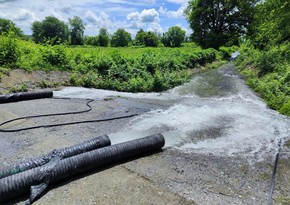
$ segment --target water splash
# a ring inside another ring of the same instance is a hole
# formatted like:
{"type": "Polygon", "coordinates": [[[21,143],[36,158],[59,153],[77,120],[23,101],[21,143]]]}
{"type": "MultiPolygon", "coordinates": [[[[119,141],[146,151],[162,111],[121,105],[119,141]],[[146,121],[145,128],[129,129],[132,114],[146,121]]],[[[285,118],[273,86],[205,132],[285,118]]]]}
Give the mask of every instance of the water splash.
{"type": "MultiPolygon", "coordinates": [[[[235,73],[231,64],[227,64],[219,69],[200,74],[193,77],[192,81],[183,85],[161,94],[157,93],[151,93],[147,94],[141,93],[137,94],[95,90],[94,89],[86,90],[77,90],[78,95],[72,93],[77,91],[72,88],[70,95],[82,97],[106,97],[110,95],[144,99],[149,99],[153,102],[172,102],[168,108],[161,110],[155,110],[142,115],[132,120],[123,131],[109,135],[113,144],[141,137],[152,134],[161,133],[166,137],[166,146],[184,150],[190,152],[194,152],[211,153],[217,155],[234,155],[257,156],[260,160],[264,155],[276,153],[278,141],[289,136],[289,119],[272,110],[268,109],[265,103],[258,97],[246,86],[241,78],[235,73]]],[[[60,92],[68,94],[67,89],[60,92]]]]}

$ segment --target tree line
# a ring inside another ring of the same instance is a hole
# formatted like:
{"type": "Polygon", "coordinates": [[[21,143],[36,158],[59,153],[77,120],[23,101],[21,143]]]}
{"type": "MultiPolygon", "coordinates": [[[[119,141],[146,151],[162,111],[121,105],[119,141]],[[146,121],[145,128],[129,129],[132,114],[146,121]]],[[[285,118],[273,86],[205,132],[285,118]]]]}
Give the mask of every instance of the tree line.
{"type": "MultiPolygon", "coordinates": [[[[266,48],[269,44],[278,43],[289,41],[290,31],[289,27],[290,15],[289,8],[290,2],[283,0],[245,0],[241,1],[233,0],[190,0],[184,13],[192,30],[191,40],[204,48],[213,48],[218,49],[222,46],[229,46],[238,45],[246,39],[252,41],[254,45],[261,49],[266,48]]],[[[168,29],[168,31],[160,35],[150,31],[139,30],[133,42],[131,34],[121,28],[111,35],[110,35],[106,29],[102,28],[97,36],[84,36],[85,25],[81,18],[77,16],[68,19],[68,24],[52,16],[48,16],[42,21],[35,21],[32,25],[32,38],[37,43],[43,43],[49,41],[53,44],[67,43],[73,45],[81,45],[86,44],[100,46],[111,46],[115,47],[133,45],[157,47],[160,43],[169,47],[179,47],[185,40],[185,31],[178,26],[174,26],[168,29]]],[[[23,35],[22,29],[17,28],[14,23],[9,20],[4,19],[0,19],[0,33],[7,32],[10,28],[18,35],[23,35]]]]}
{"type": "MultiPolygon", "coordinates": [[[[98,35],[94,36],[85,36],[84,33],[85,29],[85,25],[83,21],[80,17],[76,16],[68,19],[68,23],[66,23],[53,16],[48,16],[42,21],[36,21],[32,23],[32,39],[37,43],[43,44],[48,43],[51,45],[61,44],[80,45],[86,45],[101,46],[105,47],[109,46],[116,47],[125,47],[131,45],[143,46],[150,47],[156,47],[160,45],[160,43],[167,47],[180,47],[185,40],[186,32],[177,26],[173,26],[166,32],[162,36],[150,31],[147,32],[142,29],[139,30],[134,41],[133,42],[131,34],[124,29],[120,28],[115,32],[111,36],[105,28],[101,28],[98,35]]],[[[17,28],[14,23],[10,20],[4,19],[0,19],[0,33],[6,33],[12,29],[15,34],[23,37],[24,35],[20,28],[17,28]]]]}

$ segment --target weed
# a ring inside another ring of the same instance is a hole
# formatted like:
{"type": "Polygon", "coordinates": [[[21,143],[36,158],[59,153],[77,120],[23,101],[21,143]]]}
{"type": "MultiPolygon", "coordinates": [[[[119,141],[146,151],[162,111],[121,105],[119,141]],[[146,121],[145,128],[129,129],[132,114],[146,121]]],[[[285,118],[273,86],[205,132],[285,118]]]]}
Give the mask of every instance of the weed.
{"type": "Polygon", "coordinates": [[[21,85],[16,85],[11,88],[10,87],[9,93],[25,92],[29,91],[28,90],[28,86],[25,84],[19,84],[21,85]]]}

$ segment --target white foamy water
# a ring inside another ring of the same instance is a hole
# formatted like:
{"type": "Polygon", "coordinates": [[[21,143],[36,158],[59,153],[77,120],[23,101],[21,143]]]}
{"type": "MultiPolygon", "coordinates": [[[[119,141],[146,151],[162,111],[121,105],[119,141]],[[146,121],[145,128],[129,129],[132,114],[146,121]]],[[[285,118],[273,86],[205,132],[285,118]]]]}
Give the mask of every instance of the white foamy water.
{"type": "Polygon", "coordinates": [[[133,98],[149,99],[153,102],[157,100],[166,102],[172,100],[172,105],[162,110],[155,110],[139,116],[133,119],[121,132],[115,133],[109,135],[113,144],[154,134],[160,133],[164,135],[166,140],[166,146],[193,152],[211,153],[217,155],[237,155],[256,156],[260,158],[263,156],[277,151],[277,144],[280,139],[284,140],[289,137],[289,126],[290,122],[289,118],[283,116],[272,110],[268,109],[265,103],[253,93],[233,71],[231,65],[227,65],[218,70],[213,70],[206,73],[195,76],[190,83],[175,88],[167,92],[161,94],[157,93],[151,93],[147,94],[141,93],[137,94],[116,92],[92,89],[76,88],[67,88],[54,94],[59,97],[100,98],[105,98],[109,96],[121,96],[133,98]]]}

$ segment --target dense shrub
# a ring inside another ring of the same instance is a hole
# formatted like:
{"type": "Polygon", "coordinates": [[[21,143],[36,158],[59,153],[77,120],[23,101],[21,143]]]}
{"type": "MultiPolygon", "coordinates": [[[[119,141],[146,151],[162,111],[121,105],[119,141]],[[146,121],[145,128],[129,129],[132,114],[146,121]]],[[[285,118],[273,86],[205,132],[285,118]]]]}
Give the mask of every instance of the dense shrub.
{"type": "Polygon", "coordinates": [[[235,46],[228,47],[223,46],[219,48],[220,54],[221,52],[221,57],[224,59],[229,59],[231,58],[231,54],[237,51],[239,49],[237,48],[239,47],[235,46]]]}
{"type": "MultiPolygon", "coordinates": [[[[8,62],[13,62],[18,67],[27,70],[64,70],[72,72],[69,82],[72,85],[98,88],[111,89],[121,91],[142,92],[161,91],[171,88],[187,81],[189,77],[187,70],[199,65],[210,63],[216,59],[217,50],[211,49],[203,50],[197,47],[171,48],[135,48],[131,47],[127,48],[104,48],[88,47],[84,46],[80,47],[72,47],[61,45],[57,45],[53,46],[48,44],[44,45],[36,44],[33,42],[7,38],[3,38],[7,42],[11,44],[17,54],[16,58],[12,61],[5,61],[5,67],[8,62]]],[[[44,82],[38,85],[42,87],[53,86],[49,82],[44,82]]]]}
{"type": "Polygon", "coordinates": [[[241,71],[241,72],[246,78],[249,85],[256,91],[260,93],[267,103],[269,107],[277,110],[281,113],[286,115],[290,115],[289,107],[290,101],[290,57],[289,55],[290,43],[286,43],[278,46],[274,46],[267,50],[258,50],[253,48],[253,46],[247,46],[250,44],[242,45],[240,50],[242,55],[237,59],[236,63],[241,71]]]}
{"type": "Polygon", "coordinates": [[[44,47],[41,50],[42,59],[45,65],[46,65],[49,67],[53,67],[61,69],[65,69],[69,67],[68,64],[68,62],[64,48],[56,46],[48,46],[48,45],[44,47]]]}
{"type": "Polygon", "coordinates": [[[13,36],[0,36],[0,66],[6,65],[6,66],[10,67],[15,65],[19,57],[19,49],[16,40],[13,36]]]}

